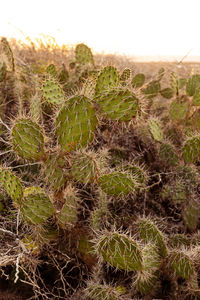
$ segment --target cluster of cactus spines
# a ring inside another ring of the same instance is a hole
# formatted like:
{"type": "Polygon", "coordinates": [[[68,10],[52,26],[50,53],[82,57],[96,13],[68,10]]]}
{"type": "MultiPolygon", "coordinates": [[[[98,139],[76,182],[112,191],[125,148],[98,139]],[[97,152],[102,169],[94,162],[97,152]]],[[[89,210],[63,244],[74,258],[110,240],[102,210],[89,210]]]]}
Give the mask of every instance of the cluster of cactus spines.
{"type": "MultiPolygon", "coordinates": [[[[162,67],[155,78],[145,83],[145,75],[141,73],[131,75],[131,70],[127,68],[121,73],[113,66],[96,68],[91,50],[84,43],[76,46],[74,67],[68,71],[65,65],[60,67],[51,63],[46,64],[30,74],[14,64],[14,58],[8,42],[3,37],[1,41],[0,74],[0,87],[3,91],[0,112],[5,143],[1,141],[2,159],[0,170],[0,184],[3,189],[4,205],[10,197],[15,209],[20,211],[20,216],[32,232],[31,236],[22,234],[20,239],[29,255],[40,255],[42,246],[46,243],[58,242],[62,233],[69,241],[61,245],[70,257],[75,256],[90,269],[95,265],[102,269],[106,266],[109,274],[111,269],[124,275],[133,270],[134,274],[133,290],[128,283],[128,295],[152,296],[161,293],[162,276],[170,277],[175,282],[180,293],[192,295],[198,299],[199,247],[200,236],[199,231],[200,208],[198,198],[200,147],[199,129],[200,75],[196,74],[187,79],[178,77],[176,73],[171,72],[169,86],[162,89],[162,79],[166,72],[162,67]],[[7,116],[5,99],[13,92],[13,102],[18,103],[18,111],[10,126],[10,115],[7,116]],[[169,224],[176,214],[181,221],[179,231],[173,230],[169,233],[169,228],[157,226],[154,218],[158,214],[162,223],[169,224]],[[101,131],[108,130],[113,124],[117,130],[112,132],[115,137],[111,145],[108,136],[100,138],[101,131]],[[172,99],[165,102],[164,113],[156,108],[155,97],[159,98],[172,99]],[[136,217],[135,212],[142,207],[144,217],[136,217]],[[30,97],[24,97],[24,86],[28,87],[30,97]],[[51,108],[51,115],[46,114],[46,105],[51,108]],[[174,208],[173,218],[166,213],[174,208]],[[137,116],[137,126],[132,120],[137,116]],[[71,251],[70,244],[77,246],[71,251]],[[180,282],[180,278],[185,281],[185,286],[180,282]],[[160,181],[155,182],[159,174],[160,181]],[[150,217],[144,216],[150,211],[150,217]],[[10,94],[5,95],[7,89],[10,94]],[[75,86],[76,93],[72,92],[75,86]],[[36,163],[38,168],[34,169],[36,163]]],[[[87,298],[97,300],[106,299],[110,300],[123,299],[126,292],[115,279],[113,285],[108,277],[100,282],[89,281],[86,290],[87,298]]]]}

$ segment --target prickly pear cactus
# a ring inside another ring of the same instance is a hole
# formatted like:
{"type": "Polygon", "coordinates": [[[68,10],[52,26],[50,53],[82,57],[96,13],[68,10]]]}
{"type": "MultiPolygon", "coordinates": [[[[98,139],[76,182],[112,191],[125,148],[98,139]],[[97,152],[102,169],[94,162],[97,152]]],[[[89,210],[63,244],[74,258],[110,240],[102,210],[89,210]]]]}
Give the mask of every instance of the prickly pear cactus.
{"type": "Polygon", "coordinates": [[[0,185],[2,185],[5,190],[14,202],[15,204],[19,206],[19,205],[23,199],[23,190],[20,179],[12,172],[9,170],[3,167],[0,167],[0,185]]]}
{"type": "Polygon", "coordinates": [[[68,229],[69,227],[74,225],[77,222],[78,218],[78,205],[80,201],[77,195],[77,193],[75,189],[71,186],[68,186],[65,192],[64,198],[65,202],[61,210],[57,213],[56,218],[57,216],[57,223],[60,227],[64,229],[68,229]]]}
{"type": "Polygon", "coordinates": [[[26,160],[34,161],[38,161],[42,159],[44,152],[44,138],[42,130],[37,123],[32,121],[31,119],[26,118],[22,118],[15,121],[11,132],[11,143],[13,147],[14,152],[22,158],[26,160]]]}
{"type": "Polygon", "coordinates": [[[131,84],[133,88],[138,88],[142,87],[145,81],[145,75],[142,73],[138,73],[140,74],[136,74],[132,79],[131,84]]]}
{"type": "Polygon", "coordinates": [[[135,184],[134,180],[130,174],[123,172],[113,172],[115,173],[111,173],[100,176],[98,180],[99,185],[104,192],[109,195],[118,196],[122,196],[128,194],[132,192],[135,192],[136,182],[135,184]]]}
{"type": "Polygon", "coordinates": [[[73,176],[76,180],[85,184],[94,182],[97,178],[99,174],[99,168],[97,160],[96,161],[95,156],[91,153],[77,153],[74,158],[73,162],[72,163],[71,171],[73,176]]]}
{"type": "Polygon", "coordinates": [[[103,93],[114,89],[118,87],[120,82],[120,78],[118,70],[114,67],[110,66],[107,66],[101,71],[97,78],[96,84],[95,91],[96,96],[103,93]]]}
{"type": "Polygon", "coordinates": [[[50,199],[40,187],[29,187],[24,190],[24,196],[22,204],[21,202],[20,210],[24,220],[28,223],[34,225],[43,223],[54,214],[54,209],[52,203],[50,199]]]}
{"type": "Polygon", "coordinates": [[[56,119],[56,134],[60,145],[62,149],[66,151],[70,151],[78,149],[87,146],[88,143],[92,141],[94,137],[94,133],[98,122],[96,117],[94,109],[92,105],[89,101],[89,99],[83,96],[76,96],[69,99],[65,102],[58,115],[56,119]]]}
{"type": "Polygon", "coordinates": [[[151,242],[155,244],[158,247],[160,255],[164,257],[166,256],[168,252],[167,249],[164,237],[162,233],[158,228],[151,220],[144,218],[140,218],[138,221],[138,226],[141,239],[143,239],[147,244],[147,242],[151,242]]]}
{"type": "Polygon", "coordinates": [[[5,63],[7,67],[8,71],[14,71],[15,69],[14,58],[13,53],[7,40],[5,37],[2,37],[0,45],[1,51],[1,57],[5,63]]]}
{"type": "Polygon", "coordinates": [[[194,268],[192,260],[190,259],[188,255],[183,252],[176,252],[175,251],[170,254],[169,263],[170,261],[170,266],[173,271],[175,275],[185,279],[189,279],[194,273],[194,268]]]}
{"type": "Polygon", "coordinates": [[[129,121],[134,117],[137,115],[138,109],[139,108],[138,101],[135,95],[128,90],[120,90],[116,89],[111,91],[103,93],[101,96],[101,94],[97,97],[95,98],[95,102],[99,104],[101,108],[103,114],[106,118],[114,120],[123,121],[129,121]]]}
{"type": "Polygon", "coordinates": [[[63,91],[61,87],[58,82],[57,82],[52,78],[47,80],[46,80],[43,82],[41,90],[42,90],[42,95],[45,100],[46,101],[50,104],[56,105],[60,105],[64,102],[65,96],[63,91]]]}
{"type": "Polygon", "coordinates": [[[142,260],[142,253],[140,248],[138,244],[131,238],[124,234],[121,234],[117,232],[106,232],[105,234],[99,237],[99,240],[96,246],[96,251],[102,256],[105,261],[116,268],[129,271],[137,271],[143,269],[142,260]]]}
{"type": "Polygon", "coordinates": [[[95,64],[94,63],[93,55],[90,48],[86,45],[82,43],[83,44],[78,44],[75,49],[75,52],[76,62],[82,65],[89,64],[87,63],[91,64],[95,64]]]}

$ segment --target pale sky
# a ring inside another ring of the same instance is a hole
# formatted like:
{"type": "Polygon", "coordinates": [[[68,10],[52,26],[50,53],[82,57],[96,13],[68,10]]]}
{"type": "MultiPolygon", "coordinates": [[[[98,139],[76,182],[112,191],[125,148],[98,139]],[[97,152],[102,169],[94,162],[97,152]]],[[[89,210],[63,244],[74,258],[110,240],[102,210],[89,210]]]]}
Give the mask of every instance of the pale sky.
{"type": "Polygon", "coordinates": [[[14,37],[18,39],[24,39],[22,32],[33,39],[41,34],[45,34],[55,37],[59,44],[70,44],[85,43],[95,52],[117,53],[138,56],[183,56],[190,52],[190,56],[200,55],[200,0],[52,0],[7,0],[1,2],[0,32],[0,36],[14,37]]]}

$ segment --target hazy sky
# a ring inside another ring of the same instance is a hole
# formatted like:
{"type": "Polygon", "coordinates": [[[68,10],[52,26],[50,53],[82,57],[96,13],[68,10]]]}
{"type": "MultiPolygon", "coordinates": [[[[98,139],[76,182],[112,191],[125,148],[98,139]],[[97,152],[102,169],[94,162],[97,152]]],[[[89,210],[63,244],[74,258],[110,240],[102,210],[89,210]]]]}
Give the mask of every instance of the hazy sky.
{"type": "Polygon", "coordinates": [[[42,33],[54,36],[60,44],[74,44],[82,42],[86,43],[94,51],[101,51],[142,56],[147,55],[154,55],[158,56],[169,55],[174,55],[183,56],[190,51],[190,55],[200,55],[200,0],[91,0],[36,0],[32,1],[22,0],[6,0],[1,3],[0,36],[14,37],[23,39],[22,31],[24,35],[33,38],[42,33]]]}

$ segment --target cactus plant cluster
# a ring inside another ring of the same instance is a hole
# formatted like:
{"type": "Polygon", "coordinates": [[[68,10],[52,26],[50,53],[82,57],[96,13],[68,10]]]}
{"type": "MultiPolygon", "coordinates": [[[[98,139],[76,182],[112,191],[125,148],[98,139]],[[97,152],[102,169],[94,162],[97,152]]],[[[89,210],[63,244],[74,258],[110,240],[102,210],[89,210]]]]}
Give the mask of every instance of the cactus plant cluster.
{"type": "Polygon", "coordinates": [[[7,40],[3,38],[1,42],[0,65],[0,87],[4,96],[3,104],[0,108],[2,140],[0,145],[1,149],[0,183],[2,204],[6,206],[11,205],[17,213],[22,226],[18,228],[18,238],[23,246],[24,266],[26,271],[28,259],[25,254],[42,259],[45,247],[65,254],[66,264],[64,268],[58,261],[55,269],[68,270],[55,282],[65,283],[63,290],[58,287],[57,292],[70,299],[78,293],[82,294],[83,299],[95,300],[136,299],[164,299],[163,286],[167,280],[172,287],[168,292],[168,297],[176,297],[186,299],[200,299],[200,289],[198,283],[200,268],[199,252],[200,204],[198,195],[200,150],[199,102],[200,75],[196,74],[186,78],[180,78],[174,73],[170,74],[169,87],[162,87],[165,71],[163,67],[154,78],[148,81],[143,73],[134,74],[128,67],[121,72],[114,66],[99,67],[95,65],[95,61],[90,48],[83,44],[77,45],[74,52],[74,60],[67,66],[48,63],[42,72],[23,70],[22,66],[15,63],[14,56],[7,40]],[[67,273],[76,268],[79,282],[72,289],[67,273]],[[166,102],[163,111],[157,110],[155,98],[166,102]],[[25,98],[23,80],[25,81],[30,95],[25,98]],[[14,108],[12,114],[5,108],[14,108]],[[8,86],[6,98],[4,86],[8,86]],[[11,103],[6,99],[12,96],[11,103]]]}

